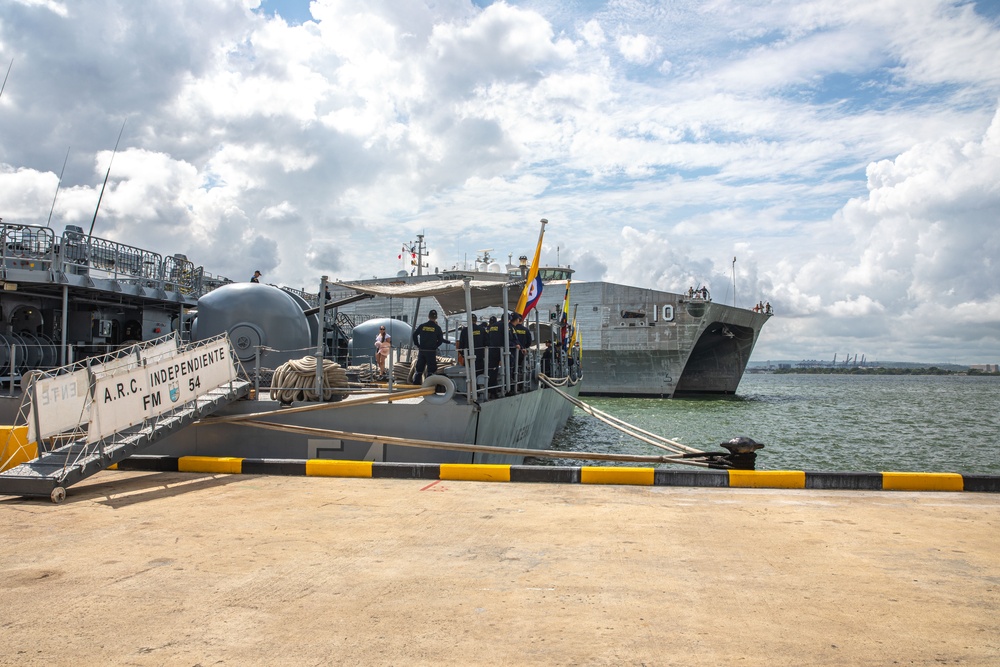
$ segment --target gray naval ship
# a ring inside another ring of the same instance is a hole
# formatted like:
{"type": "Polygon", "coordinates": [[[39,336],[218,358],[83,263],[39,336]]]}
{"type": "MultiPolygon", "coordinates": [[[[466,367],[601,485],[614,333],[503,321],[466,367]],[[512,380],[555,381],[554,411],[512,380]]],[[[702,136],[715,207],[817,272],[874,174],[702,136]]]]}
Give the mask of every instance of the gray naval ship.
{"type": "MultiPolygon", "coordinates": [[[[409,341],[411,327],[388,311],[355,326],[337,317],[337,309],[368,295],[353,293],[338,301],[319,299],[323,284],[313,293],[213,276],[181,255],[168,256],[84,234],[80,228],[70,226],[60,235],[48,227],[0,223],[0,423],[27,429],[29,441],[42,443],[35,454],[9,436],[0,445],[1,492],[30,495],[56,494],[73,482],[135,454],[430,463],[521,463],[527,452],[547,448],[575,408],[565,396],[576,397],[580,387],[579,367],[570,369],[566,359],[543,366],[540,350],[531,350],[515,363],[507,361],[493,379],[476,371],[474,354],[456,365],[453,345],[442,347],[438,374],[423,379],[422,386],[412,385],[414,352],[396,343],[389,359],[388,378],[372,377],[373,340],[381,324],[399,341],[409,341]],[[215,359],[231,358],[234,373],[219,385],[193,373],[179,383],[165,380],[173,369],[197,370],[207,355],[190,346],[210,345],[215,359]],[[315,372],[317,358],[324,360],[319,374],[315,372]]],[[[508,300],[507,283],[443,280],[422,282],[417,295],[437,300],[453,323],[470,318],[473,307],[500,307],[508,300]]]]}
{"type": "MultiPolygon", "coordinates": [[[[692,289],[686,295],[607,282],[574,281],[572,267],[542,267],[538,270],[545,286],[536,309],[528,317],[535,342],[560,340],[567,281],[570,289],[567,322],[579,332],[579,355],[586,381],[579,394],[588,395],[670,398],[677,396],[704,394],[735,394],[762,328],[771,316],[770,310],[737,308],[713,301],[707,289],[692,289]]],[[[471,266],[424,273],[426,249],[422,235],[410,248],[415,268],[411,276],[404,271],[395,277],[338,284],[334,296],[342,299],[354,290],[393,285],[403,289],[426,280],[472,276],[479,280],[523,282],[529,270],[526,256],[520,256],[518,264],[499,264],[485,250],[471,266]]],[[[339,309],[341,320],[357,324],[391,309],[393,316],[405,322],[422,321],[429,309],[441,307],[434,299],[403,299],[387,291],[374,300],[355,303],[339,309]]],[[[503,312],[485,309],[480,317],[503,312]]]]}

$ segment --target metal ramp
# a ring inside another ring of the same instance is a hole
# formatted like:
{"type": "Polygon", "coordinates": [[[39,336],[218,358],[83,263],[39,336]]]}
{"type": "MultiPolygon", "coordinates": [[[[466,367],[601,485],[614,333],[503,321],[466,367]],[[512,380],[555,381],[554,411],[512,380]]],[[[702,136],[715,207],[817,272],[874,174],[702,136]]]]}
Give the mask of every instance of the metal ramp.
{"type": "Polygon", "coordinates": [[[160,439],[249,394],[252,386],[234,360],[228,336],[224,335],[189,345],[179,345],[173,336],[138,345],[123,353],[90,359],[46,373],[38,371],[29,380],[18,423],[29,428],[28,442],[37,443],[37,456],[0,472],[0,495],[48,497],[55,503],[64,500],[67,487],[133,455],[160,439]]]}
{"type": "Polygon", "coordinates": [[[61,502],[65,497],[66,488],[140,451],[161,437],[182,428],[228,404],[248,395],[251,384],[244,380],[238,380],[204,394],[190,403],[160,417],[153,423],[131,428],[112,437],[90,444],[82,437],[42,453],[38,458],[18,465],[0,473],[0,495],[48,497],[54,502],[61,502]]]}

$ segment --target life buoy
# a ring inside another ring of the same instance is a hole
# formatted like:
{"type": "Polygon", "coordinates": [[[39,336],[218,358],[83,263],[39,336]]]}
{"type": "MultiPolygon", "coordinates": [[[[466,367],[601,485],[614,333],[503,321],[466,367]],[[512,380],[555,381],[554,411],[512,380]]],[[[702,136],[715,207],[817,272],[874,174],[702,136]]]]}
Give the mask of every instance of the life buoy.
{"type": "Polygon", "coordinates": [[[455,393],[455,384],[450,378],[440,375],[431,375],[423,380],[422,387],[439,387],[443,389],[443,393],[436,393],[424,397],[425,402],[435,405],[442,405],[451,401],[455,393]]]}

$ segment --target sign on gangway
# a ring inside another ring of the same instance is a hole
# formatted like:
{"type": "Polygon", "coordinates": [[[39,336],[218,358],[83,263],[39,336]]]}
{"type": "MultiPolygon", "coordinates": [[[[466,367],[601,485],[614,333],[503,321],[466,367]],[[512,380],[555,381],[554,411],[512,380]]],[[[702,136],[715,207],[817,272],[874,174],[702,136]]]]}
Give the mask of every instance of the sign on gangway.
{"type": "Polygon", "coordinates": [[[236,379],[236,369],[227,337],[223,337],[192,349],[178,351],[166,344],[151,347],[137,360],[109,363],[36,382],[32,413],[28,415],[29,439],[34,441],[88,424],[87,443],[94,443],[115,433],[172,410],[236,379]],[[89,389],[94,378],[92,395],[89,389]]]}

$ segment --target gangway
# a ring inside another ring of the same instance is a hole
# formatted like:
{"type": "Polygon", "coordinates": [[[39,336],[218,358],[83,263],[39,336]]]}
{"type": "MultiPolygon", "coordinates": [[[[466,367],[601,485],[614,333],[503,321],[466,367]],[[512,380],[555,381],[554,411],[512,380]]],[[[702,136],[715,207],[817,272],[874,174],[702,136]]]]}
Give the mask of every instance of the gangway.
{"type": "Polygon", "coordinates": [[[168,434],[186,426],[249,393],[251,387],[232,352],[227,334],[192,344],[180,345],[174,336],[136,345],[123,353],[87,360],[49,372],[34,371],[26,381],[25,397],[15,426],[28,427],[27,443],[37,443],[37,456],[0,472],[0,495],[47,497],[58,503],[65,499],[67,487],[133,455],[168,434]]]}

